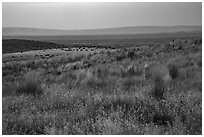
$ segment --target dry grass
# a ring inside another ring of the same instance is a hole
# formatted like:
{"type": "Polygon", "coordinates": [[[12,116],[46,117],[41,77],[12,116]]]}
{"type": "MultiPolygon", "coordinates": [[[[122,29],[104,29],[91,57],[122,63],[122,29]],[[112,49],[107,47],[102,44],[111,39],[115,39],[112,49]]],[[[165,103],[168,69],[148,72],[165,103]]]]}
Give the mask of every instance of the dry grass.
{"type": "Polygon", "coordinates": [[[43,88],[42,90],[41,84],[40,73],[35,71],[31,71],[29,72],[24,75],[24,79],[18,86],[16,90],[16,94],[24,94],[39,95],[43,93],[43,88]]]}
{"type": "Polygon", "coordinates": [[[169,71],[169,75],[170,75],[172,79],[174,79],[178,77],[179,73],[178,67],[174,64],[170,64],[168,65],[169,71]]]}
{"type": "MultiPolygon", "coordinates": [[[[145,49],[144,58],[131,59],[127,57],[120,58],[116,61],[101,64],[96,63],[97,59],[106,59],[106,56],[99,54],[90,57],[91,60],[87,59],[86,62],[95,64],[86,68],[79,68],[62,71],[58,68],[67,65],[66,59],[62,60],[60,65],[57,64],[59,60],[47,60],[44,62],[35,63],[42,70],[27,71],[35,67],[30,65],[31,68],[26,68],[27,65],[19,64],[18,70],[12,65],[3,69],[5,76],[3,76],[3,92],[10,91],[6,95],[2,97],[2,134],[13,135],[11,134],[26,135],[30,134],[71,135],[108,135],[139,135],[143,134],[148,135],[181,135],[192,134],[190,135],[202,134],[202,71],[201,67],[196,60],[201,59],[199,54],[193,52],[189,55],[175,52],[169,53],[165,52],[154,57],[145,54],[147,49],[145,49]],[[146,78],[143,77],[144,63],[153,64],[145,70],[146,78]],[[172,68],[168,68],[168,62],[177,65],[172,68]],[[58,75],[54,74],[54,69],[62,73],[58,75]],[[17,76],[7,74],[18,71],[17,76]],[[26,73],[18,73],[23,67],[26,73]],[[15,83],[20,83],[16,90],[15,83]],[[47,79],[52,77],[52,82],[47,79]],[[43,67],[44,63],[48,67],[43,67]]],[[[117,55],[108,55],[116,58],[123,57],[121,53],[115,53],[117,55]]],[[[72,61],[79,61],[83,59],[82,57],[77,57],[72,61]]],[[[155,51],[160,50],[155,47],[155,51]]]]}

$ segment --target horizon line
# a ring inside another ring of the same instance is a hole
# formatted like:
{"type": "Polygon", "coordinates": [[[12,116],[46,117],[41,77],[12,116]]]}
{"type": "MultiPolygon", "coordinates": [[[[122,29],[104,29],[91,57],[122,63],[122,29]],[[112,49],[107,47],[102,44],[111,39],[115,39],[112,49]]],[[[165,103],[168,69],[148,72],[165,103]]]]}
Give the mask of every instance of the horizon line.
{"type": "Polygon", "coordinates": [[[78,31],[86,30],[90,30],[105,29],[110,29],[123,28],[138,27],[202,27],[202,25],[143,25],[145,26],[139,25],[141,26],[129,26],[113,27],[109,27],[99,28],[95,28],[79,29],[64,29],[50,28],[34,27],[20,27],[22,26],[16,27],[11,26],[7,27],[3,27],[2,25],[2,29],[5,28],[18,28],[33,29],[43,29],[52,30],[67,31],[75,31],[80,30],[78,31]]]}

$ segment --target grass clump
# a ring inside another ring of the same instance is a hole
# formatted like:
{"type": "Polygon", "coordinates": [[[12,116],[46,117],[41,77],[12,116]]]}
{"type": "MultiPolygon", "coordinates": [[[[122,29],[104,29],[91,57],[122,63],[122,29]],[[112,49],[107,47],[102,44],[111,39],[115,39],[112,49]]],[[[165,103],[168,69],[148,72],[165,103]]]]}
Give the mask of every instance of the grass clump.
{"type": "Polygon", "coordinates": [[[178,68],[175,64],[169,64],[168,67],[169,70],[169,74],[173,80],[174,79],[177,78],[179,73],[178,68]]]}
{"type": "Polygon", "coordinates": [[[137,67],[132,66],[134,65],[130,65],[126,70],[127,76],[131,76],[138,75],[138,76],[142,74],[142,70],[137,66],[137,67]]]}
{"type": "Polygon", "coordinates": [[[31,71],[29,72],[24,75],[24,79],[18,86],[16,90],[16,93],[19,94],[26,94],[35,95],[39,95],[43,93],[43,90],[41,86],[40,77],[40,73],[35,71],[31,71]]]}
{"type": "Polygon", "coordinates": [[[150,79],[153,83],[153,89],[152,94],[155,98],[161,100],[159,99],[163,99],[163,95],[165,91],[166,92],[170,84],[171,80],[171,78],[166,67],[165,66],[162,66],[158,67],[153,67],[152,69],[148,70],[146,74],[145,73],[145,77],[146,79],[150,79]]]}
{"type": "Polygon", "coordinates": [[[130,65],[127,67],[125,67],[121,65],[119,68],[120,68],[120,72],[122,77],[128,77],[141,76],[143,72],[142,73],[142,68],[138,65],[130,65]]]}
{"type": "Polygon", "coordinates": [[[158,99],[162,99],[163,97],[163,95],[165,91],[166,86],[165,85],[164,81],[161,76],[157,75],[156,75],[154,79],[154,85],[153,96],[157,98],[158,99]]]}

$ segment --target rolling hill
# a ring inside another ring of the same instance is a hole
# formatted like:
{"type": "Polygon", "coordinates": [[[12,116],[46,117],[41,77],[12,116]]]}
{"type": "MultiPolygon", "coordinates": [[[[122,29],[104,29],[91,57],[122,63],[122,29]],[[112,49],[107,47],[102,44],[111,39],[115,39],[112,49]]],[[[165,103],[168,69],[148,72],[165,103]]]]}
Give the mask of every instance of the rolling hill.
{"type": "Polygon", "coordinates": [[[132,27],[127,27],[111,28],[97,29],[77,30],[63,30],[49,29],[29,28],[8,27],[2,28],[2,35],[5,36],[51,36],[70,35],[112,35],[131,34],[144,34],[163,33],[167,33],[186,32],[193,32],[202,31],[202,26],[134,26],[132,27]]]}

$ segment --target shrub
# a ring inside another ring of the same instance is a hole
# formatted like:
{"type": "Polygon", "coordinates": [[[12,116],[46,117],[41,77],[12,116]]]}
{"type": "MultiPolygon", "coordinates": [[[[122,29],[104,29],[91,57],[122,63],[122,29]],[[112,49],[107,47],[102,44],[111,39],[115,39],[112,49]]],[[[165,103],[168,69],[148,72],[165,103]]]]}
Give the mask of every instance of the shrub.
{"type": "Polygon", "coordinates": [[[156,75],[154,79],[154,87],[153,92],[152,92],[154,97],[157,99],[162,99],[163,97],[164,92],[166,87],[165,82],[160,75],[156,75]]]}
{"type": "MultiPolygon", "coordinates": [[[[156,65],[152,63],[153,64],[151,64],[144,66],[144,73],[143,71],[145,79],[147,80],[155,77],[153,76],[158,73],[158,70],[162,71],[161,70],[161,68],[155,67],[156,65]]],[[[158,64],[157,66],[159,66],[158,64]]]]}
{"type": "Polygon", "coordinates": [[[196,45],[198,45],[202,44],[202,38],[195,38],[193,43],[196,45]]]}
{"type": "Polygon", "coordinates": [[[31,69],[35,69],[36,68],[36,64],[35,61],[29,61],[26,63],[26,67],[31,69]]]}
{"type": "Polygon", "coordinates": [[[168,73],[168,69],[164,66],[163,65],[159,66],[150,65],[149,67],[151,68],[149,68],[147,67],[145,71],[145,79],[151,79],[149,80],[153,81],[153,87],[154,85],[153,89],[152,94],[155,98],[160,99],[164,98],[163,97],[163,95],[169,85],[171,81],[171,78],[169,74],[168,73]]]}
{"type": "Polygon", "coordinates": [[[39,95],[43,93],[43,92],[40,81],[40,73],[35,71],[31,71],[29,72],[24,75],[24,79],[17,88],[16,91],[17,94],[24,94],[39,95]]]}
{"type": "Polygon", "coordinates": [[[155,94],[160,94],[160,90],[163,95],[162,91],[163,92],[162,90],[165,90],[169,85],[171,81],[171,78],[168,71],[167,67],[163,65],[159,64],[152,64],[148,65],[148,66],[144,68],[144,76],[146,80],[150,80],[153,81],[154,89],[155,94]],[[158,89],[158,93],[157,91],[158,89]]]}
{"type": "Polygon", "coordinates": [[[134,66],[132,65],[131,65],[127,68],[126,72],[128,76],[132,76],[136,73],[135,70],[134,66]]]}
{"type": "Polygon", "coordinates": [[[149,58],[153,56],[153,53],[150,51],[146,51],[145,54],[145,56],[149,58]]]}
{"type": "Polygon", "coordinates": [[[133,75],[141,76],[142,74],[142,68],[137,65],[137,66],[130,65],[126,70],[128,76],[135,76],[133,75]]]}
{"type": "Polygon", "coordinates": [[[93,89],[98,88],[100,87],[100,88],[108,86],[107,85],[107,80],[102,78],[98,77],[97,69],[89,69],[88,71],[87,69],[85,76],[82,80],[81,82],[82,86],[85,86],[87,88],[95,88],[93,89]]]}
{"type": "Polygon", "coordinates": [[[132,51],[129,51],[127,55],[129,57],[127,58],[133,59],[135,55],[136,54],[132,51]]]}
{"type": "Polygon", "coordinates": [[[85,71],[80,69],[81,70],[75,71],[70,71],[69,74],[68,72],[66,77],[65,80],[62,79],[61,81],[67,81],[65,82],[68,89],[70,89],[80,86],[81,82],[86,78],[86,72],[85,71]]]}
{"type": "Polygon", "coordinates": [[[170,75],[172,79],[174,79],[178,77],[178,72],[179,74],[178,69],[178,67],[174,64],[170,64],[168,65],[169,71],[169,75],[170,75]]]}
{"type": "Polygon", "coordinates": [[[68,62],[76,62],[81,60],[86,56],[82,54],[78,55],[77,53],[76,55],[72,55],[72,56],[67,58],[68,62]]]}
{"type": "Polygon", "coordinates": [[[121,60],[125,59],[125,56],[123,55],[120,55],[116,56],[116,61],[123,61],[121,60]]]}

